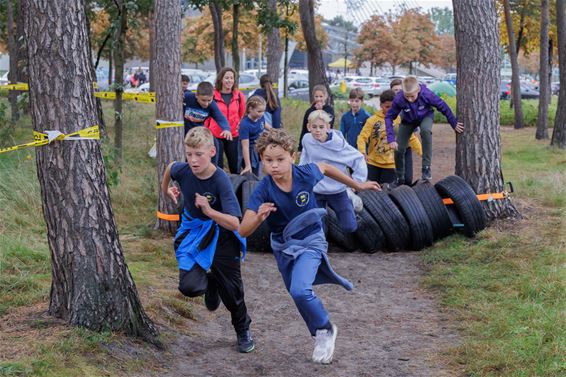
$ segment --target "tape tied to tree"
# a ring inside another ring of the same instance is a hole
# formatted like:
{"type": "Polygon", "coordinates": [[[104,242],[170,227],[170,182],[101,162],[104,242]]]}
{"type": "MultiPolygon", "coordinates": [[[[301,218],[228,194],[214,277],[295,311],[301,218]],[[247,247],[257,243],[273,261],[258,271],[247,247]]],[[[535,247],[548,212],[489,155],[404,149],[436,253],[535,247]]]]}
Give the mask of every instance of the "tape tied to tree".
{"type": "Polygon", "coordinates": [[[4,153],[18,150],[30,147],[37,147],[47,145],[54,141],[71,140],[100,140],[100,133],[99,126],[95,125],[69,134],[64,134],[59,131],[48,130],[43,133],[34,131],[34,141],[29,143],[22,144],[10,147],[0,149],[0,153],[4,153]]]}
{"type": "MultiPolygon", "coordinates": [[[[499,193],[492,193],[478,194],[476,195],[479,201],[486,201],[490,202],[497,199],[507,199],[510,195],[506,192],[501,192],[499,193]]],[[[446,205],[450,205],[454,204],[453,200],[450,198],[444,198],[442,202],[446,205]]]]}
{"type": "Polygon", "coordinates": [[[160,120],[156,120],[156,124],[155,128],[157,129],[161,129],[175,127],[182,127],[184,126],[184,122],[182,121],[170,121],[160,120]]]}
{"type": "Polygon", "coordinates": [[[17,84],[12,84],[0,85],[0,89],[11,90],[28,91],[29,89],[29,87],[27,83],[15,83],[17,84]]]}
{"type": "Polygon", "coordinates": [[[157,211],[156,213],[158,218],[162,220],[169,221],[180,221],[180,217],[179,214],[165,214],[161,212],[157,211]]]}

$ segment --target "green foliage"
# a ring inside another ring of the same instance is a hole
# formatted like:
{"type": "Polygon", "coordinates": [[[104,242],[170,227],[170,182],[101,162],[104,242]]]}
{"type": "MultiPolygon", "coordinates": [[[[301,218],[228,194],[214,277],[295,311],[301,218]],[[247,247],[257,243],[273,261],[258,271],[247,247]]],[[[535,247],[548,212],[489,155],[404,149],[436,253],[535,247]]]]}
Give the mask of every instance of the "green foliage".
{"type": "Polygon", "coordinates": [[[434,7],[429,10],[428,14],[435,26],[436,33],[439,35],[454,35],[454,17],[452,9],[447,7],[442,8],[438,7],[434,7]]]}

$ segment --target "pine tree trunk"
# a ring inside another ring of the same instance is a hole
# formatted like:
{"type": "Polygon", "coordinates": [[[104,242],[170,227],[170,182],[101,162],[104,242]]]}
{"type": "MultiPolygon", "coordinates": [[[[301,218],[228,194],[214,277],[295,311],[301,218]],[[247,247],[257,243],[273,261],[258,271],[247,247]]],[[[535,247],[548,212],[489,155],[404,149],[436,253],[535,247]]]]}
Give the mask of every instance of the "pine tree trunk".
{"type": "MultiPolygon", "coordinates": [[[[142,308],[135,285],[126,265],[118,236],[105,175],[104,165],[99,141],[91,140],[56,141],[49,145],[36,148],[36,162],[52,264],[52,280],[49,310],[50,315],[66,320],[69,324],[82,326],[96,331],[117,330],[155,342],[158,331],[142,308]]],[[[57,130],[67,134],[97,124],[97,118],[92,76],[86,16],[82,0],[28,0],[25,27],[30,65],[30,96],[32,121],[35,131],[57,130]]]]}
{"type": "Polygon", "coordinates": [[[121,165],[123,146],[123,103],[124,81],[124,68],[125,58],[124,53],[127,28],[127,10],[124,0],[116,0],[115,2],[118,9],[118,15],[119,19],[115,34],[113,47],[115,70],[115,88],[116,98],[114,102],[114,111],[115,121],[114,125],[115,139],[114,143],[115,149],[115,153],[117,165],[121,165]]]}
{"type": "Polygon", "coordinates": [[[566,9],[565,0],[556,0],[557,27],[558,31],[558,38],[557,38],[559,62],[559,75],[560,87],[557,110],[556,113],[554,127],[550,144],[566,150],[566,13],[565,15],[566,9]]]}
{"type": "MultiPolygon", "coordinates": [[[[313,101],[312,94],[312,88],[316,85],[320,84],[325,85],[328,93],[332,93],[327,80],[325,67],[322,56],[322,52],[319,41],[317,40],[315,32],[314,9],[315,0],[299,0],[299,9],[301,25],[307,48],[307,53],[309,76],[310,100],[313,101]]],[[[330,94],[330,102],[333,103],[333,96],[330,94]]]]}
{"type": "MultiPolygon", "coordinates": [[[[12,0],[6,1],[7,11],[7,21],[6,25],[7,31],[7,37],[9,56],[9,71],[8,76],[10,83],[14,84],[18,82],[18,71],[17,67],[18,57],[18,50],[14,35],[15,30],[14,27],[14,13],[12,0]]],[[[9,91],[9,99],[11,110],[11,118],[12,122],[16,122],[19,118],[19,114],[17,100],[19,91],[9,91]]]]}
{"type": "MultiPolygon", "coordinates": [[[[155,7],[155,44],[156,48],[155,63],[156,111],[156,119],[161,120],[182,122],[182,96],[180,72],[181,67],[180,48],[181,22],[181,8],[178,0],[156,0],[155,7]]],[[[183,127],[171,127],[157,130],[157,182],[160,183],[167,165],[173,161],[184,161],[183,127]]],[[[167,214],[173,214],[177,213],[173,202],[164,195],[158,185],[158,211],[167,214]]],[[[156,227],[162,230],[172,233],[176,231],[177,223],[158,219],[156,227]]]]}
{"type": "MultiPolygon", "coordinates": [[[[493,2],[478,2],[474,0],[461,0],[452,2],[454,7],[458,86],[457,97],[457,114],[459,121],[464,123],[465,131],[457,137],[456,154],[456,174],[465,179],[478,193],[499,192],[503,191],[504,185],[501,169],[501,148],[499,118],[499,90],[500,74],[499,33],[497,13],[493,2]]],[[[491,202],[484,202],[486,213],[489,219],[519,215],[509,200],[496,200],[491,202]]]]}
{"type": "MultiPolygon", "coordinates": [[[[267,49],[266,53],[267,63],[267,73],[274,83],[278,83],[280,74],[280,64],[282,53],[281,47],[280,30],[276,25],[272,25],[271,29],[267,33],[267,49]]],[[[268,10],[274,14],[272,15],[278,16],[277,9],[277,0],[268,0],[267,4],[268,10]]]]}
{"type": "Polygon", "coordinates": [[[233,18],[232,35],[231,47],[232,57],[233,62],[232,67],[235,71],[237,75],[239,75],[240,67],[240,62],[238,42],[239,33],[238,29],[240,10],[240,3],[234,3],[232,8],[233,10],[232,14],[233,18]]]}
{"type": "Polygon", "coordinates": [[[147,27],[149,31],[149,82],[149,91],[154,93],[155,89],[155,48],[156,50],[155,41],[155,16],[154,11],[150,11],[148,15],[147,20],[147,27]]]}
{"type": "Polygon", "coordinates": [[[514,128],[517,129],[523,128],[523,117],[521,99],[521,92],[518,61],[517,52],[515,44],[513,24],[510,11],[509,0],[503,0],[505,17],[506,26],[508,34],[508,45],[509,53],[512,69],[512,81],[511,85],[512,103],[514,110],[515,117],[514,128]]]}
{"type": "MultiPolygon", "coordinates": [[[[16,41],[18,54],[17,71],[18,82],[29,83],[28,59],[27,52],[27,46],[24,29],[25,17],[27,10],[24,0],[17,0],[16,29],[16,41]]],[[[21,110],[25,115],[29,114],[29,103],[21,110]]]]}
{"type": "Polygon", "coordinates": [[[539,93],[540,91],[537,123],[537,127],[535,137],[539,140],[548,138],[548,110],[550,99],[549,64],[549,51],[547,47],[549,44],[549,0],[541,0],[541,19],[540,42],[540,56],[539,93]]]}
{"type": "Polygon", "coordinates": [[[210,0],[209,5],[210,10],[213,23],[214,31],[214,56],[216,71],[219,72],[225,65],[224,38],[224,34],[222,20],[222,9],[216,0],[210,0]]]}

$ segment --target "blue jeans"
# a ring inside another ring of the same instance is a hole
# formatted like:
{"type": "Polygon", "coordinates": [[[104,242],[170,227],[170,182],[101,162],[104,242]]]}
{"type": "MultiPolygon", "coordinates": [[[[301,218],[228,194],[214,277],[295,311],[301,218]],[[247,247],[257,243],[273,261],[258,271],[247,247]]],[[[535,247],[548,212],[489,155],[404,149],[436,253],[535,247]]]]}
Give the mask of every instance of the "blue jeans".
{"type": "Polygon", "coordinates": [[[314,293],[312,287],[319,267],[321,263],[322,257],[320,252],[311,250],[307,250],[295,259],[291,256],[279,251],[274,251],[273,253],[286,288],[294,301],[312,336],[314,336],[317,329],[321,329],[326,327],[329,321],[329,316],[321,301],[314,293]]]}
{"type": "Polygon", "coordinates": [[[326,208],[327,203],[333,210],[336,214],[340,227],[344,232],[349,233],[355,232],[357,230],[358,224],[356,220],[352,202],[348,197],[346,190],[335,194],[321,194],[315,193],[317,204],[320,208],[326,208]]]}

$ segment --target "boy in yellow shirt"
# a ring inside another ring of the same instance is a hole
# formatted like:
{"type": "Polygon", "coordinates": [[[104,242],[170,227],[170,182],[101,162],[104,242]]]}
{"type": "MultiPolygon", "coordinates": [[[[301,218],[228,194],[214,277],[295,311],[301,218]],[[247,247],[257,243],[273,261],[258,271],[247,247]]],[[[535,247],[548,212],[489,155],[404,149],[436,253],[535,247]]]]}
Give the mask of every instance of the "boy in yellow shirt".
{"type": "MultiPolygon", "coordinates": [[[[392,105],[395,94],[392,90],[385,90],[380,97],[380,106],[381,110],[376,113],[367,120],[357,139],[357,146],[359,151],[365,156],[368,168],[368,180],[377,181],[379,184],[392,183],[396,180],[395,170],[394,149],[390,148],[387,141],[385,125],[385,115],[392,105]]],[[[422,149],[421,142],[413,133],[409,140],[409,146],[420,156],[422,156],[422,149]]],[[[406,183],[411,181],[412,172],[405,170],[406,183]]],[[[397,131],[400,123],[399,116],[394,122],[395,131],[397,131]]]]}

